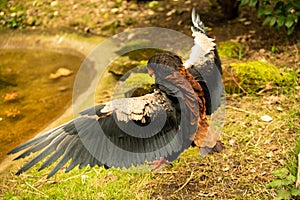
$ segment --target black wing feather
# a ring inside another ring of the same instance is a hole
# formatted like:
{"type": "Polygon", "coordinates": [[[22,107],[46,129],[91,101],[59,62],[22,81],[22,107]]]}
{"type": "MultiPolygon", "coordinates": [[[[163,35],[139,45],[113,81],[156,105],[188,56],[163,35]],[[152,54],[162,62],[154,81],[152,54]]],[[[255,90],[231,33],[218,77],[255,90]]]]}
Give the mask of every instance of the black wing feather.
{"type": "MultiPolygon", "coordinates": [[[[42,150],[39,154],[21,168],[16,174],[20,174],[42,160],[49,156],[38,170],[41,170],[51,165],[58,160],[58,162],[49,174],[48,178],[52,176],[71,160],[70,164],[65,171],[67,172],[73,169],[77,164],[81,168],[88,165],[92,167],[96,165],[101,165],[119,167],[128,167],[135,165],[144,164],[145,160],[150,161],[160,157],[174,160],[186,147],[184,141],[184,137],[178,123],[180,113],[174,107],[173,103],[163,94],[158,92],[146,97],[135,97],[137,102],[141,101],[147,105],[144,100],[159,94],[159,98],[163,98],[164,105],[154,105],[151,109],[166,109],[167,111],[167,119],[162,128],[155,127],[157,133],[148,137],[136,137],[137,133],[134,135],[127,134],[128,130],[135,131],[132,127],[128,127],[130,123],[144,126],[141,121],[119,121],[115,114],[119,108],[118,105],[107,111],[103,111],[107,104],[102,104],[83,111],[79,117],[39,136],[12,150],[8,154],[12,154],[27,148],[29,149],[15,159],[23,158],[27,156],[31,153],[42,150]],[[168,110],[164,107],[168,105],[168,110]]],[[[159,112],[150,119],[160,124],[160,114],[159,112]]],[[[190,135],[194,133],[194,126],[190,130],[190,135]]],[[[152,131],[147,130],[144,134],[146,135],[152,131]]],[[[183,128],[188,130],[188,127],[183,128]]]]}

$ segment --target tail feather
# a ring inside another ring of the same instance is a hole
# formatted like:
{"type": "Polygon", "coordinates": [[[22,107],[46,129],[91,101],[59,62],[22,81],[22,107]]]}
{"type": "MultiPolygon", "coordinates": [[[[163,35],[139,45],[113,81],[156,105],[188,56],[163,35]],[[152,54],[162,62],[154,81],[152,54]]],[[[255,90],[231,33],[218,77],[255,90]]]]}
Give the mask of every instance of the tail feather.
{"type": "Polygon", "coordinates": [[[206,34],[205,27],[204,23],[200,20],[200,17],[196,12],[195,8],[193,8],[192,13],[192,24],[193,22],[192,31],[194,32],[198,31],[199,32],[206,34]]]}
{"type": "Polygon", "coordinates": [[[193,26],[191,27],[193,38],[194,36],[194,45],[191,50],[191,53],[189,59],[182,65],[184,65],[186,69],[191,67],[192,66],[198,65],[200,66],[208,60],[213,60],[215,56],[210,56],[211,52],[216,50],[215,49],[216,44],[214,43],[214,39],[209,37],[206,32],[205,29],[204,23],[200,20],[200,16],[196,13],[195,9],[193,9],[192,14],[192,20],[193,26]]]}

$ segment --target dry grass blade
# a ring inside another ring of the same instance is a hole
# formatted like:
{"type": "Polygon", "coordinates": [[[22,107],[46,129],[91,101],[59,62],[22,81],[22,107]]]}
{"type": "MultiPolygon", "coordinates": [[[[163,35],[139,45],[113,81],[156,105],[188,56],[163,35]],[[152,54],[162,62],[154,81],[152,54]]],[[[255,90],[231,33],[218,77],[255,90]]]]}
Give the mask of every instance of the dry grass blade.
{"type": "Polygon", "coordinates": [[[25,181],[25,184],[38,193],[44,195],[45,198],[49,198],[49,196],[44,193],[33,186],[29,184],[29,183],[25,181]]]}
{"type": "Polygon", "coordinates": [[[190,176],[182,186],[173,193],[176,193],[182,190],[190,181],[193,177],[193,172],[192,170],[190,176]]]}
{"type": "Polygon", "coordinates": [[[296,186],[299,190],[300,188],[300,152],[298,155],[298,168],[297,179],[296,186]]]}
{"type": "Polygon", "coordinates": [[[231,108],[229,109],[235,110],[241,112],[248,113],[246,114],[256,115],[256,114],[242,109],[235,107],[227,105],[226,108],[231,108]]]}

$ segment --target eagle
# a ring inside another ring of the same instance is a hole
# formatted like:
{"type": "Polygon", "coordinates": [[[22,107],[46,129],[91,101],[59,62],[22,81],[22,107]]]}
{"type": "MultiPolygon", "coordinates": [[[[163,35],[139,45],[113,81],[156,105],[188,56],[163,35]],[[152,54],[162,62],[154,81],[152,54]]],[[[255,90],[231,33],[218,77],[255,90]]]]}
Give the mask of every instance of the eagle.
{"type": "Polygon", "coordinates": [[[92,167],[97,165],[106,167],[127,168],[147,163],[155,165],[155,170],[162,164],[174,161],[183,151],[191,146],[198,146],[201,156],[221,151],[224,147],[220,139],[220,134],[210,126],[207,116],[213,114],[221,105],[221,100],[223,96],[223,86],[221,76],[222,72],[221,63],[214,41],[206,32],[205,27],[193,8],[192,15],[192,30],[194,41],[190,56],[185,62],[176,54],[169,52],[157,53],[149,59],[147,65],[148,73],[155,78],[155,83],[152,87],[152,91],[142,96],[116,99],[83,110],[78,117],[53,129],[39,135],[12,150],[7,154],[13,154],[22,151],[20,155],[15,158],[15,160],[26,157],[35,152],[40,152],[16,172],[17,176],[41,161],[44,161],[38,170],[42,170],[56,162],[47,178],[51,177],[64,166],[68,164],[65,173],[79,165],[79,169],[88,165],[92,167]]]}

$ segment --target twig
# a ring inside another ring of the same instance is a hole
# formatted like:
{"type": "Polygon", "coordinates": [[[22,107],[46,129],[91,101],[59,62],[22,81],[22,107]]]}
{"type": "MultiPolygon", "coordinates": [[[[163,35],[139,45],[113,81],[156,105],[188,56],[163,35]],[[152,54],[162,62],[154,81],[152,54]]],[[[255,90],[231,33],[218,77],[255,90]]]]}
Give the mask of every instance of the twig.
{"type": "Polygon", "coordinates": [[[209,193],[202,193],[200,192],[195,196],[196,197],[192,199],[194,200],[195,199],[199,199],[197,198],[201,196],[202,197],[212,197],[217,194],[217,192],[209,193]]]}
{"type": "Polygon", "coordinates": [[[159,171],[155,172],[155,174],[175,174],[179,172],[177,171],[159,171]]]}
{"type": "Polygon", "coordinates": [[[296,186],[299,190],[300,188],[300,152],[298,155],[298,170],[297,179],[296,186]]]}
{"type": "Polygon", "coordinates": [[[193,172],[192,170],[190,176],[182,186],[173,193],[176,193],[183,189],[189,182],[193,177],[193,172]]]}
{"type": "Polygon", "coordinates": [[[238,83],[233,74],[232,69],[231,71],[231,75],[234,82],[244,93],[248,95],[248,92],[238,83]]]}
{"type": "Polygon", "coordinates": [[[256,114],[242,109],[236,107],[230,106],[226,106],[226,108],[228,108],[238,111],[248,113],[246,114],[256,115],[256,114]]]}
{"type": "Polygon", "coordinates": [[[25,181],[25,184],[31,188],[35,191],[43,195],[47,198],[49,198],[49,196],[39,190],[31,185],[25,181]]]}

